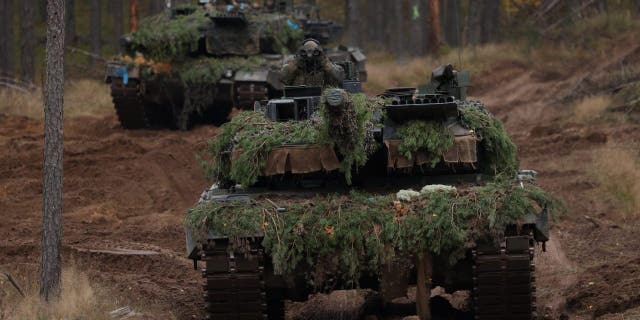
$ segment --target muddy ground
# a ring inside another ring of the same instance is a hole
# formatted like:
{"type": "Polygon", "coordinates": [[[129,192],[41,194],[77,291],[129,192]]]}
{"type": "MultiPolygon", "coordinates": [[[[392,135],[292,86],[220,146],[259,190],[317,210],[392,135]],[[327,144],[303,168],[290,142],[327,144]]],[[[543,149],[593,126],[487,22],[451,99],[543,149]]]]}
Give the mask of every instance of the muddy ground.
{"type": "MultiPolygon", "coordinates": [[[[217,131],[215,127],[201,127],[189,132],[144,130],[128,131],[120,128],[114,114],[106,117],[90,117],[70,119],[65,124],[63,248],[65,263],[75,265],[103,287],[109,288],[126,303],[142,306],[158,318],[192,319],[201,313],[200,273],[192,270],[192,263],[184,258],[184,236],[182,222],[186,209],[193,205],[202,190],[208,185],[194,156],[217,131]]],[[[619,205],[594,182],[591,164],[594,150],[624,145],[640,145],[640,127],[637,121],[612,111],[607,121],[584,123],[572,121],[568,98],[584,80],[606,70],[609,64],[596,65],[562,76],[533,71],[522,65],[504,60],[488,74],[477,76],[473,95],[483,100],[503,122],[518,146],[522,168],[538,169],[540,185],[564,198],[570,211],[553,224],[553,241],[548,244],[546,253],[537,252],[538,308],[552,319],[566,313],[573,318],[640,319],[640,221],[621,214],[619,205]]],[[[43,125],[41,121],[0,114],[0,244],[0,268],[22,275],[36,270],[39,254],[41,211],[41,194],[43,125]]],[[[616,52],[611,63],[625,59],[640,61],[640,48],[616,52]]]]}

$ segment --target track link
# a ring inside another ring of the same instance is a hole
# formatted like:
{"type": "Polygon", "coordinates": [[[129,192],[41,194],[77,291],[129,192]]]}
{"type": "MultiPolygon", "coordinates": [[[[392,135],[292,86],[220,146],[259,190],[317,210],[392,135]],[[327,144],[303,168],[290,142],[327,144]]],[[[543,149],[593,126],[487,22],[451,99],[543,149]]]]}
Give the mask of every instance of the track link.
{"type": "Polygon", "coordinates": [[[474,276],[473,301],[476,320],[531,320],[536,319],[535,277],[533,237],[529,236],[521,236],[507,237],[505,243],[498,247],[491,244],[478,246],[473,252],[474,264],[473,268],[474,276]]]}
{"type": "Polygon", "coordinates": [[[115,109],[121,126],[126,129],[139,129],[148,127],[148,123],[144,105],[141,96],[139,83],[132,81],[126,85],[119,79],[114,79],[111,83],[111,94],[115,109]]]}
{"type": "Polygon", "coordinates": [[[225,240],[214,241],[210,241],[203,249],[202,259],[207,265],[202,271],[204,280],[204,294],[206,319],[225,320],[263,320],[268,319],[267,300],[264,277],[264,253],[258,242],[249,242],[250,249],[247,254],[235,254],[229,247],[229,242],[225,240]]]}

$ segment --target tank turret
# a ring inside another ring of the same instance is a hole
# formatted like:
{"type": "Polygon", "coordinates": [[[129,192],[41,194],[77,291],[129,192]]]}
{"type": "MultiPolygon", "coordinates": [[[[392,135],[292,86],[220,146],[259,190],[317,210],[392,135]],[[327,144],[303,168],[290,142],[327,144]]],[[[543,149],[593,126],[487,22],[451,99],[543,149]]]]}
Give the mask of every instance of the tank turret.
{"type": "MultiPolygon", "coordinates": [[[[199,5],[175,7],[168,11],[141,21],[139,30],[122,37],[123,55],[107,64],[105,80],[110,85],[114,104],[122,127],[132,129],[154,127],[165,127],[187,129],[198,123],[209,123],[220,124],[226,122],[232,108],[251,110],[255,101],[278,97],[283,92],[279,71],[280,67],[296,49],[301,40],[308,34],[307,17],[299,21],[291,1],[266,1],[262,7],[240,1],[226,3],[206,1],[199,1],[199,5]]],[[[351,53],[330,56],[333,61],[353,61],[358,63],[359,73],[366,74],[364,67],[365,58],[361,52],[351,48],[351,53]]]]}

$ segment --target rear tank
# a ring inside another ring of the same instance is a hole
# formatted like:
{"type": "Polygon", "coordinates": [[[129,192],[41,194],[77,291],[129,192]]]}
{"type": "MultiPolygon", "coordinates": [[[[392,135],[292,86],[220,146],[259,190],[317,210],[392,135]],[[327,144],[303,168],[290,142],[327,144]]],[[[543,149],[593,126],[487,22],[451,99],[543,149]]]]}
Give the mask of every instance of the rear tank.
{"type": "MultiPolygon", "coordinates": [[[[255,101],[278,97],[283,93],[279,70],[283,63],[305,37],[320,32],[330,40],[339,35],[340,28],[327,21],[309,18],[286,3],[281,6],[255,8],[244,2],[234,5],[214,5],[202,0],[199,5],[175,7],[170,11],[140,21],[140,29],[122,37],[123,54],[107,64],[105,80],[110,85],[114,105],[121,125],[128,129],[151,128],[174,128],[186,130],[198,123],[220,124],[226,122],[232,108],[250,111],[255,101]]],[[[352,60],[361,70],[362,75],[366,77],[365,63],[366,58],[359,49],[340,47],[334,50],[331,58],[337,61],[352,60]]]]}
{"type": "MultiPolygon", "coordinates": [[[[209,152],[212,161],[204,164],[216,183],[202,194],[198,204],[189,211],[185,220],[188,255],[196,266],[202,261],[207,315],[213,319],[284,319],[284,299],[303,301],[312,293],[355,288],[369,288],[372,293],[364,311],[372,314],[406,312],[424,315],[430,303],[436,306],[443,301],[429,296],[430,288],[441,287],[448,293],[463,291],[468,293],[468,307],[460,310],[449,309],[448,317],[484,319],[536,319],[535,293],[534,243],[548,241],[548,216],[556,202],[535,184],[535,171],[519,171],[513,145],[499,122],[478,102],[466,101],[466,89],[470,84],[468,73],[455,71],[452,66],[444,66],[433,71],[431,82],[420,88],[394,88],[377,97],[367,97],[360,93],[357,79],[350,77],[340,88],[286,87],[281,98],[256,102],[253,112],[243,112],[221,128],[223,132],[212,143],[209,152]],[[406,298],[408,287],[416,285],[418,294],[415,302],[399,307],[398,298],[406,298]]],[[[434,315],[444,309],[434,307],[431,311],[434,315]]]]}

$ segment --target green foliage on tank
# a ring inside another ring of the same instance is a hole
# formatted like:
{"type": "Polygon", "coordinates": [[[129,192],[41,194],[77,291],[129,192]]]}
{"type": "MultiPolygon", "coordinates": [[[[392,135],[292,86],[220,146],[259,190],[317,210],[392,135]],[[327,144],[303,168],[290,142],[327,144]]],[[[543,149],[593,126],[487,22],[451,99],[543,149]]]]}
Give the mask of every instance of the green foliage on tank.
{"type": "Polygon", "coordinates": [[[263,53],[271,53],[286,54],[292,51],[304,37],[303,31],[293,22],[293,18],[286,15],[249,11],[232,15],[226,14],[215,9],[206,9],[196,6],[180,9],[184,14],[171,14],[163,13],[143,19],[138,30],[124,37],[126,41],[126,50],[129,55],[135,56],[136,52],[141,53],[147,58],[159,62],[183,61],[195,55],[219,56],[224,55],[257,55],[263,53]]]}
{"type": "Polygon", "coordinates": [[[323,283],[323,275],[330,273],[356,286],[361,274],[380,274],[393,258],[407,258],[421,254],[427,251],[435,255],[447,255],[452,266],[479,239],[489,236],[499,237],[504,231],[506,226],[515,224],[529,214],[537,215],[541,206],[554,211],[562,208],[561,204],[538,187],[526,184],[522,187],[511,180],[502,179],[480,186],[458,189],[451,187],[426,186],[411,199],[401,200],[399,194],[380,194],[357,191],[342,195],[333,194],[300,200],[289,198],[257,198],[248,203],[234,202],[229,203],[203,202],[189,211],[184,223],[204,240],[209,230],[213,230],[232,239],[245,237],[249,231],[264,234],[263,246],[272,259],[276,275],[294,275],[298,267],[311,268],[310,281],[320,287],[323,283]],[[287,211],[278,210],[280,206],[287,211]]]}

